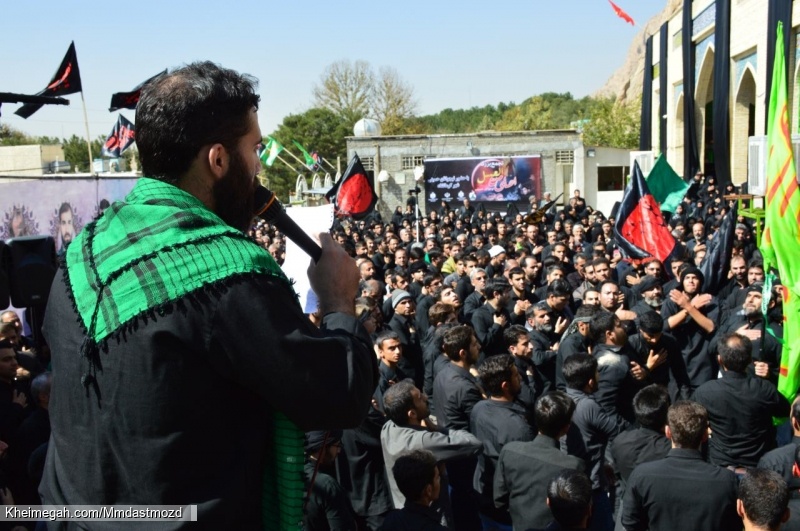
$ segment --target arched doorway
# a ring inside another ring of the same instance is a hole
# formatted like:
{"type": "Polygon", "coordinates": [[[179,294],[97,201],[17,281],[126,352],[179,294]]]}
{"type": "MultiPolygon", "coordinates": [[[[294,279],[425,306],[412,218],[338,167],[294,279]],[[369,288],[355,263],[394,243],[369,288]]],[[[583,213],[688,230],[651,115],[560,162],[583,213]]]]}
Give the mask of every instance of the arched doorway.
{"type": "Polygon", "coordinates": [[[755,119],[756,85],[753,71],[748,65],[743,74],[737,90],[733,112],[732,137],[732,155],[731,176],[733,184],[738,185],[747,181],[748,145],[748,138],[755,135],[755,119]]]}
{"type": "Polygon", "coordinates": [[[713,142],[713,101],[714,81],[713,77],[714,67],[714,49],[709,45],[702,61],[698,76],[695,100],[700,161],[701,170],[706,174],[715,174],[714,165],[713,142]]]}
{"type": "Polygon", "coordinates": [[[684,170],[684,160],[685,155],[684,132],[685,127],[683,118],[684,106],[684,96],[682,92],[678,98],[675,113],[675,127],[673,128],[674,136],[671,144],[674,155],[672,159],[674,161],[673,168],[676,172],[682,175],[684,170]]]}

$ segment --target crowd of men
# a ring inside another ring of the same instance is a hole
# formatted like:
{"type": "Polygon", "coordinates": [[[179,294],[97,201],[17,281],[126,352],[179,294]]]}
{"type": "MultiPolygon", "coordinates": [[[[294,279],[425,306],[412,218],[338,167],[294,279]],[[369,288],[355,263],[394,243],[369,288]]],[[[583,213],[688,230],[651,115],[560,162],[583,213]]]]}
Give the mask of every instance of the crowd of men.
{"type": "MultiPolygon", "coordinates": [[[[532,201],[530,215],[491,213],[466,201],[454,209],[445,203],[416,220],[414,197],[386,223],[376,213],[363,220],[337,221],[333,236],[356,260],[362,279],[355,313],[373,339],[381,377],[366,420],[355,429],[308,433],[306,475],[310,485],[305,522],[306,529],[455,529],[460,530],[611,529],[800,529],[800,514],[788,511],[800,481],[800,400],[790,404],[776,389],[781,353],[781,290],[772,291],[766,321],[761,310],[765,274],[750,226],[740,217],[727,282],[710,290],[699,267],[729,205],[712,179],[697,178],[685,201],[668,222],[680,247],[667,265],[653,259],[634,264],[621,256],[612,229],[614,220],[589,207],[577,189],[564,206],[542,210],[532,201]],[[776,429],[772,418],[787,418],[789,422],[776,429]]],[[[2,501],[35,504],[49,432],[48,402],[51,382],[46,349],[36,347],[23,334],[18,314],[8,310],[0,318],[0,448],[3,458],[2,501]]],[[[285,239],[273,228],[260,221],[249,233],[282,263],[285,239]]]]}
{"type": "MultiPolygon", "coordinates": [[[[308,478],[325,474],[336,485],[337,501],[308,515],[308,528],[319,529],[680,529],[795,529],[793,519],[786,523],[789,486],[797,481],[793,472],[800,425],[800,403],[790,404],[776,389],[781,352],[781,291],[773,290],[766,322],[761,311],[764,271],[750,225],[740,217],[726,282],[709,290],[699,266],[729,206],[714,181],[698,176],[684,203],[669,222],[680,249],[666,265],[655,259],[636,264],[621,257],[612,230],[614,220],[588,206],[577,190],[563,207],[550,208],[540,222],[535,215],[489,213],[466,200],[453,209],[444,203],[416,221],[414,198],[387,223],[376,217],[338,222],[333,236],[357,261],[362,278],[356,313],[373,338],[382,377],[366,422],[330,437],[340,451],[337,458],[310,468],[308,478]],[[772,418],[794,419],[776,430],[772,418]]],[[[280,236],[259,225],[253,235],[280,253],[280,236]]]]}

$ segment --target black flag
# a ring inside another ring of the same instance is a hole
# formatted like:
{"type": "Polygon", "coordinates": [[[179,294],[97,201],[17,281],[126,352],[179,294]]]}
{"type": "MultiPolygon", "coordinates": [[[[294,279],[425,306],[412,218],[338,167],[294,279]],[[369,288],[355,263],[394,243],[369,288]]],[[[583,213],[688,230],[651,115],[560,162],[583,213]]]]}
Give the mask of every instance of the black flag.
{"type": "Polygon", "coordinates": [[[109,111],[112,112],[121,109],[135,109],[139,100],[142,88],[150,82],[166,74],[167,70],[165,70],[146,80],[138,85],[130,92],[121,92],[112,94],[109,111]]]}
{"type": "Polygon", "coordinates": [[[707,245],[706,255],[699,267],[704,276],[704,280],[702,288],[704,293],[716,294],[728,279],[728,275],[735,237],[735,228],[738,216],[736,202],[733,207],[726,213],[722,220],[719,228],[707,245]]]}
{"type": "MultiPolygon", "coordinates": [[[[46,88],[37,94],[39,96],[59,96],[82,92],[82,87],[80,74],[74,42],[73,40],[59,67],[59,68],[46,88]]],[[[25,104],[16,111],[15,114],[26,119],[41,108],[43,104],[25,104]]]]}
{"type": "Polygon", "coordinates": [[[356,219],[362,219],[373,210],[377,201],[377,196],[368,178],[358,155],[354,155],[349,164],[343,176],[326,194],[326,199],[334,205],[335,216],[350,216],[356,219]]]}
{"type": "Polygon", "coordinates": [[[135,134],[134,125],[128,120],[120,114],[116,123],[105,143],[102,150],[104,156],[116,158],[120,156],[126,149],[132,145],[135,139],[135,134]]]}

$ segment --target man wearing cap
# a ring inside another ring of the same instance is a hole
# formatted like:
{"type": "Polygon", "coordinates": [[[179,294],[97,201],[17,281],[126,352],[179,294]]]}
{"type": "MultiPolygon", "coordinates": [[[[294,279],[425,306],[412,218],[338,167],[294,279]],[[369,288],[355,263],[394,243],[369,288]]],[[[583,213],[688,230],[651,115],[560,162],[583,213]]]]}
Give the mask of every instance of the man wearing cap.
{"type": "MultiPolygon", "coordinates": [[[[762,296],[763,284],[759,282],[745,288],[746,298],[743,307],[744,315],[732,317],[723,330],[726,333],[735,332],[750,339],[752,343],[752,355],[753,363],[749,365],[747,371],[749,375],[767,379],[777,386],[778,377],[782,349],[779,343],[771,334],[767,333],[762,339],[763,331],[762,296]]],[[[770,300],[769,307],[774,306],[775,302],[770,300]]]]}
{"type": "Polygon", "coordinates": [[[415,303],[410,293],[401,289],[397,289],[392,292],[391,303],[394,310],[394,314],[388,324],[389,328],[397,334],[401,345],[403,354],[398,363],[398,367],[405,375],[414,380],[415,384],[420,388],[422,387],[424,372],[420,339],[415,323],[415,303]]]}
{"type": "Polygon", "coordinates": [[[355,529],[355,522],[351,504],[347,494],[335,478],[334,464],[342,446],[342,430],[333,431],[314,431],[306,433],[306,455],[307,459],[304,470],[305,478],[311,487],[309,493],[303,521],[306,530],[341,529],[355,529]]]}
{"type": "Polygon", "coordinates": [[[501,245],[493,245],[489,250],[490,261],[486,268],[487,275],[490,279],[503,273],[506,256],[506,251],[501,245]]]}
{"type": "Polygon", "coordinates": [[[635,287],[634,290],[642,299],[630,309],[639,317],[646,312],[652,311],[661,312],[661,308],[664,302],[663,289],[660,280],[656,277],[646,274],[635,287]]]}
{"type": "Polygon", "coordinates": [[[702,292],[703,274],[697,267],[689,266],[682,270],[680,277],[680,289],[672,290],[662,308],[661,315],[667,322],[667,328],[677,341],[686,365],[691,387],[695,389],[707,381],[714,379],[718,373],[717,363],[710,351],[709,346],[715,331],[719,313],[717,301],[712,295],[702,292]]]}

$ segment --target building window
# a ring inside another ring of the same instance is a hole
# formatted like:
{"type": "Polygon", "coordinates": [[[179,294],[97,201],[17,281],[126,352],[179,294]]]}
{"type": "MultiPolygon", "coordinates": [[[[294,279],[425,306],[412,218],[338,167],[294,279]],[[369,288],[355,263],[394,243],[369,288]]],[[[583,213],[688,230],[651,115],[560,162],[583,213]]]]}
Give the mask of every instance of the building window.
{"type": "Polygon", "coordinates": [[[369,171],[375,169],[374,162],[374,157],[361,157],[360,159],[365,170],[369,171]]]}
{"type": "Polygon", "coordinates": [[[424,165],[424,156],[402,156],[402,169],[405,170],[409,169],[413,169],[417,166],[421,166],[424,165]]]}
{"type": "Polygon", "coordinates": [[[625,187],[625,179],[629,172],[629,166],[602,166],[598,168],[598,173],[597,188],[598,192],[613,191],[622,191],[625,187]]]}
{"type": "Polygon", "coordinates": [[[570,150],[560,150],[555,152],[556,164],[574,164],[574,151],[570,150]]]}

